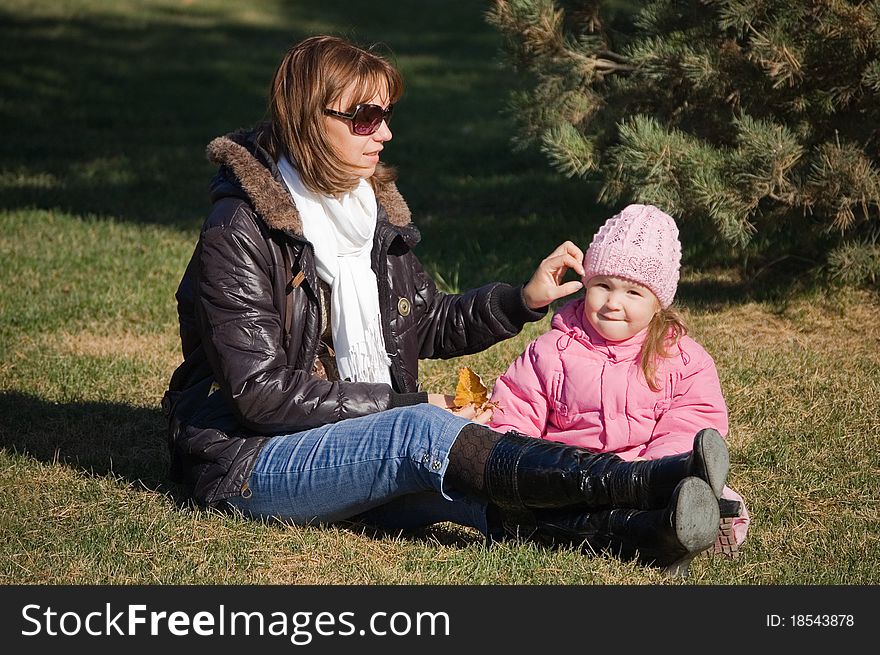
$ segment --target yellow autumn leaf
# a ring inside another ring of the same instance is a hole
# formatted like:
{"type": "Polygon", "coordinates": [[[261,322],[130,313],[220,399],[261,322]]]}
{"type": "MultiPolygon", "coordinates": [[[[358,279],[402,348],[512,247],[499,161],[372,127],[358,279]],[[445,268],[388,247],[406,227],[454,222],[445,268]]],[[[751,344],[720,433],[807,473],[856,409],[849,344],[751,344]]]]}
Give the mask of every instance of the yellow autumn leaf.
{"type": "Polygon", "coordinates": [[[461,408],[473,403],[480,409],[488,402],[488,390],[481,378],[468,367],[462,367],[459,371],[459,376],[455,396],[453,403],[456,408],[461,408]]]}

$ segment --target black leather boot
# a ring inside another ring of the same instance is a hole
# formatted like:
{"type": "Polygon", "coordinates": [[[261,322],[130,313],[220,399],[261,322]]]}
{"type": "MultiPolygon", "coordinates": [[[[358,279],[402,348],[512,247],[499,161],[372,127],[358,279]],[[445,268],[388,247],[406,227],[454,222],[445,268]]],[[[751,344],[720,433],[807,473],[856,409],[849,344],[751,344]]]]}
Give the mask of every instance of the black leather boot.
{"type": "Polygon", "coordinates": [[[621,509],[591,511],[582,513],[569,509],[534,510],[525,521],[511,520],[511,516],[505,514],[503,524],[496,523],[493,527],[495,540],[503,533],[505,538],[527,539],[551,546],[580,546],[586,554],[609,553],[626,560],[636,559],[642,564],[660,567],[670,576],[686,576],[692,558],[713,545],[717,536],[719,520],[718,502],[708,484],[699,478],[689,477],[678,483],[664,509],[649,510],[621,509]]]}
{"type": "Polygon", "coordinates": [[[547,508],[577,506],[594,509],[613,508],[658,509],[666,506],[679,482],[690,475],[700,478],[709,485],[717,501],[725,484],[729,466],[729,455],[722,436],[715,429],[703,429],[695,436],[692,452],[649,461],[627,462],[612,453],[595,454],[581,448],[529,437],[513,432],[507,433],[495,445],[486,461],[485,476],[489,500],[504,509],[547,508]]]}

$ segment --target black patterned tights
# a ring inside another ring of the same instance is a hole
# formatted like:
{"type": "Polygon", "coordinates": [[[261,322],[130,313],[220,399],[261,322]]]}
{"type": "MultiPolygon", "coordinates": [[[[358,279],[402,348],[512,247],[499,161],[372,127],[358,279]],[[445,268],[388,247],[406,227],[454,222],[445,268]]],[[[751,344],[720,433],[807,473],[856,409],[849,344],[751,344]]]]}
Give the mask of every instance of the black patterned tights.
{"type": "Polygon", "coordinates": [[[485,486],[484,473],[486,462],[492,449],[500,438],[504,435],[480,424],[472,423],[464,427],[449,452],[449,463],[445,477],[445,481],[450,487],[467,494],[486,499],[488,494],[485,486]]]}

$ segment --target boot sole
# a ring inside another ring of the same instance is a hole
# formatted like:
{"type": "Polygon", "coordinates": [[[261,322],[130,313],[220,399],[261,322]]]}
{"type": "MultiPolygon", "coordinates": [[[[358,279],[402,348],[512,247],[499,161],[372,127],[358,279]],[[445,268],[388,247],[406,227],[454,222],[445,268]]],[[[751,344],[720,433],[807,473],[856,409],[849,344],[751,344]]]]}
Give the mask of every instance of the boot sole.
{"type": "Polygon", "coordinates": [[[694,452],[703,465],[704,470],[700,472],[700,476],[709,484],[716,500],[720,499],[725,485],[729,470],[729,454],[723,438],[717,430],[708,428],[697,433],[694,444],[694,452]]]}
{"type": "Polygon", "coordinates": [[[676,537],[681,545],[688,551],[686,555],[665,568],[666,574],[672,576],[686,576],[691,561],[697,554],[710,548],[715,542],[718,532],[720,513],[717,500],[711,487],[702,479],[695,477],[688,477],[677,486],[674,508],[673,521],[676,537]]]}
{"type": "Polygon", "coordinates": [[[721,518],[718,535],[713,548],[713,554],[718,555],[722,555],[732,559],[739,557],[739,550],[734,529],[734,518],[721,518]]]}

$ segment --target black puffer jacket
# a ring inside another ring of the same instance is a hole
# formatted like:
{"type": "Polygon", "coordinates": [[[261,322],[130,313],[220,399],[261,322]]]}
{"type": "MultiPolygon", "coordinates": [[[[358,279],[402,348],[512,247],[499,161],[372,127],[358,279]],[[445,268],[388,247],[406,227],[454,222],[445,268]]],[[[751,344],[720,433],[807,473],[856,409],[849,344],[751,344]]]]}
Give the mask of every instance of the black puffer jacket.
{"type": "Polygon", "coordinates": [[[496,283],[457,296],[439,292],[411,250],[420,239],[407,206],[393,184],[377,191],[378,221],[371,259],[378,278],[380,308],[393,385],[326,380],[315,374],[315,361],[322,331],[319,285],[312,246],[304,238],[300,217],[271,157],[244,131],[214,140],[208,147],[209,159],[221,167],[212,184],[213,209],[203,226],[197,246],[176,294],[184,361],[174,373],[162,404],[168,416],[173,479],[187,483],[195,500],[206,506],[241,493],[255,458],[268,436],[293,432],[426,400],[418,385],[419,358],[448,358],[476,352],[517,333],[524,323],[544,316],[525,307],[520,288],[496,283]]]}

